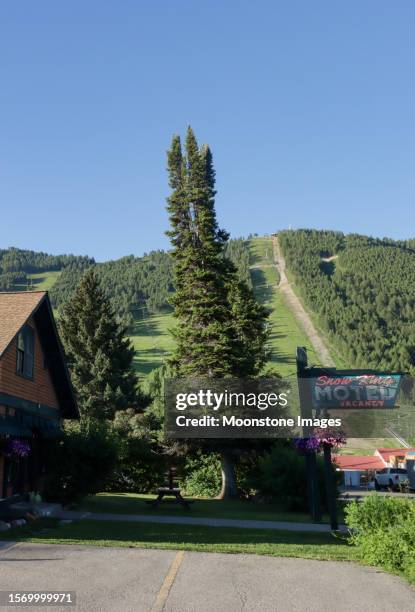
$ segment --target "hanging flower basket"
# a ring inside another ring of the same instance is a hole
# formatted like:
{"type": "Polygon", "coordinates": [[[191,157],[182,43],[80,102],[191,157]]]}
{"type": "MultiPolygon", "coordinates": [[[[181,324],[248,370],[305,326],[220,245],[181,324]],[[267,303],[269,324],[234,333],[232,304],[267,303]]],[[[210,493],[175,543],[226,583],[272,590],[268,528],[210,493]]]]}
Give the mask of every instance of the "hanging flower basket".
{"type": "Polygon", "coordinates": [[[8,439],[5,445],[4,455],[9,458],[23,458],[28,456],[31,450],[30,445],[27,441],[23,440],[15,439],[8,439]]]}
{"type": "Polygon", "coordinates": [[[318,452],[320,448],[320,442],[318,438],[314,437],[309,437],[305,438],[294,438],[294,445],[299,452],[303,454],[309,452],[314,451],[318,452]]]}
{"type": "Polygon", "coordinates": [[[346,438],[343,432],[334,431],[336,432],[325,429],[315,429],[312,436],[305,438],[294,438],[294,444],[298,451],[302,453],[306,453],[312,451],[319,452],[323,451],[324,447],[328,446],[332,449],[337,450],[346,443],[346,438]]]}

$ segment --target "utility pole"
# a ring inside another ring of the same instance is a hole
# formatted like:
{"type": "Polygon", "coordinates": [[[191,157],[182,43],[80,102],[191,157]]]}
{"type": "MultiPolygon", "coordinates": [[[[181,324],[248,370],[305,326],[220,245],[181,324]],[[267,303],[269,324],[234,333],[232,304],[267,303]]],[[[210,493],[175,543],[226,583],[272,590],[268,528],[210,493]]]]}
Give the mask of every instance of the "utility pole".
{"type": "MultiPolygon", "coordinates": [[[[321,520],[321,513],[319,499],[316,452],[313,449],[305,452],[307,475],[307,480],[308,498],[310,515],[313,521],[318,522],[321,520]]],[[[296,359],[297,367],[297,375],[299,391],[301,418],[312,418],[312,409],[310,389],[306,379],[308,360],[306,347],[297,347],[296,359]]],[[[306,426],[302,428],[302,434],[304,438],[312,436],[312,428],[306,426]]]]}

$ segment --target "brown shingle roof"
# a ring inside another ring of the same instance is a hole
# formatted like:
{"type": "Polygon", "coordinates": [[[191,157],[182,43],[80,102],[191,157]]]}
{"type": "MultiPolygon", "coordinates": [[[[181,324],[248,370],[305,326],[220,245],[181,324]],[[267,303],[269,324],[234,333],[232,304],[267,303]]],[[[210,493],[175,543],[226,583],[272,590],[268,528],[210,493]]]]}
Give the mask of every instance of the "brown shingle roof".
{"type": "Polygon", "coordinates": [[[1,356],[15,336],[39,305],[45,296],[46,292],[25,291],[27,292],[20,292],[0,293],[0,356],[1,356]]]}
{"type": "Polygon", "coordinates": [[[0,358],[27,320],[32,317],[36,326],[42,345],[48,358],[48,366],[59,402],[62,418],[79,418],[79,414],[62,346],[58,334],[51,305],[46,291],[41,292],[16,292],[0,293],[0,358]]]}

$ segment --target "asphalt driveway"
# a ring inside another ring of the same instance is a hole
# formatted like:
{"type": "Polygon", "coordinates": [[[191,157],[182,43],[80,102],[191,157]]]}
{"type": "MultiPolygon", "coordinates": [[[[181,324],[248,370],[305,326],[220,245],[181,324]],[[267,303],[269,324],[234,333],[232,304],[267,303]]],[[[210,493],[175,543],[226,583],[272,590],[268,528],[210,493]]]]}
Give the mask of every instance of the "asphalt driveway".
{"type": "Polygon", "coordinates": [[[328,562],[249,555],[185,552],[71,545],[48,545],[24,543],[11,546],[3,543],[0,547],[0,590],[23,590],[76,591],[77,607],[62,606],[35,608],[10,606],[0,607],[0,610],[23,611],[42,609],[49,610],[101,612],[212,612],[315,612],[335,611],[340,612],[412,612],[415,608],[415,591],[400,579],[372,568],[362,567],[350,563],[328,562]]]}

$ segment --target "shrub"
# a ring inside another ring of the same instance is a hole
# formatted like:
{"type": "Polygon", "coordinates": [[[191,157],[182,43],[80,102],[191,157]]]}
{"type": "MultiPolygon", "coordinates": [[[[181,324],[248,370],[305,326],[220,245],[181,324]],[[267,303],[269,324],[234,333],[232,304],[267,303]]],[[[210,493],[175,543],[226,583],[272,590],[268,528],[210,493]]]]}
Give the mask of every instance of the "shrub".
{"type": "Polygon", "coordinates": [[[264,450],[261,452],[254,449],[248,452],[241,454],[235,467],[238,490],[242,498],[251,498],[256,495],[257,491],[256,486],[259,471],[258,466],[260,458],[264,452],[264,450]]]}
{"type": "MultiPolygon", "coordinates": [[[[278,441],[272,448],[259,459],[257,472],[251,484],[259,493],[272,498],[280,502],[282,507],[287,510],[302,511],[308,511],[307,482],[306,463],[303,455],[299,454],[298,451],[284,441],[278,441]]],[[[323,459],[317,456],[319,490],[322,507],[326,510],[326,500],[323,459]]],[[[333,478],[337,477],[333,467],[333,478]]]]}
{"type": "Polygon", "coordinates": [[[49,441],[46,458],[45,496],[48,500],[60,502],[66,504],[76,501],[89,494],[93,494],[103,490],[107,478],[114,468],[117,455],[117,444],[105,423],[88,420],[80,423],[67,425],[65,430],[60,438],[49,441]]]}
{"type": "Polygon", "coordinates": [[[143,440],[132,437],[119,439],[119,452],[114,469],[106,480],[105,490],[110,491],[144,493],[151,492],[161,485],[164,479],[164,473],[165,469],[164,462],[160,457],[153,452],[150,446],[143,440]]]}
{"type": "Polygon", "coordinates": [[[392,526],[405,520],[411,516],[415,519],[415,504],[409,499],[372,494],[359,503],[358,502],[350,503],[346,508],[347,525],[353,530],[355,537],[375,531],[379,529],[387,529],[392,526]]]}
{"type": "Polygon", "coordinates": [[[181,480],[181,485],[184,490],[185,494],[194,496],[205,497],[215,497],[220,493],[221,487],[221,475],[220,456],[214,453],[208,454],[201,453],[194,456],[188,457],[185,462],[183,469],[183,476],[181,480]]]}
{"type": "Polygon", "coordinates": [[[358,546],[363,560],[369,564],[381,566],[388,570],[402,572],[409,578],[415,581],[415,503],[408,499],[379,496],[375,494],[368,497],[361,503],[355,502],[349,504],[345,510],[346,522],[351,531],[351,543],[358,546]]]}
{"type": "Polygon", "coordinates": [[[139,493],[143,493],[151,491],[162,484],[166,467],[164,457],[157,453],[154,437],[154,432],[151,427],[151,422],[146,414],[136,414],[132,408],[116,412],[114,420],[111,425],[112,431],[118,442],[118,453],[116,465],[111,475],[108,479],[105,489],[109,491],[129,491],[139,493]]]}

